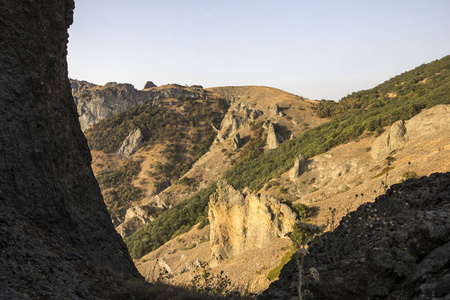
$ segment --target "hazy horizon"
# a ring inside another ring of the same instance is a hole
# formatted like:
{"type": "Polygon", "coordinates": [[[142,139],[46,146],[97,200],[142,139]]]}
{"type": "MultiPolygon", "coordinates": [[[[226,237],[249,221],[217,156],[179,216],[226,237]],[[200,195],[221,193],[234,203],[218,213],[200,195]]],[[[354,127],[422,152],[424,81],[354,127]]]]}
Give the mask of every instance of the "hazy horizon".
{"type": "Polygon", "coordinates": [[[142,89],[146,81],[152,81],[158,85],[173,83],[193,85],[197,84],[207,87],[221,86],[262,85],[269,86],[312,99],[339,99],[354,91],[371,88],[396,75],[450,54],[450,37],[447,32],[450,27],[450,1],[439,0],[429,1],[373,1],[369,2],[335,1],[283,1],[278,3],[266,1],[173,1],[167,2],[138,0],[134,1],[94,1],[80,0],[75,3],[74,25],[70,26],[68,51],[69,75],[73,79],[85,80],[101,85],[113,81],[133,84],[137,89],[142,89]]]}

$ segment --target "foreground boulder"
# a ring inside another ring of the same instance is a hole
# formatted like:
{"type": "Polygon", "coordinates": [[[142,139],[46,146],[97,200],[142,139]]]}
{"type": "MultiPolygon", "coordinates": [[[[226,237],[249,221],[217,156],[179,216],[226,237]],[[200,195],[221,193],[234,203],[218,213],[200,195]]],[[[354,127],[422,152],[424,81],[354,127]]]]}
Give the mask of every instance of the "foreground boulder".
{"type": "Polygon", "coordinates": [[[91,158],[86,140],[81,130],[67,75],[66,51],[68,34],[67,29],[72,22],[73,0],[35,1],[3,0],[0,5],[0,90],[0,209],[0,299],[91,299],[95,297],[113,298],[122,292],[124,279],[139,276],[123,242],[115,231],[90,166],[91,158]]]}

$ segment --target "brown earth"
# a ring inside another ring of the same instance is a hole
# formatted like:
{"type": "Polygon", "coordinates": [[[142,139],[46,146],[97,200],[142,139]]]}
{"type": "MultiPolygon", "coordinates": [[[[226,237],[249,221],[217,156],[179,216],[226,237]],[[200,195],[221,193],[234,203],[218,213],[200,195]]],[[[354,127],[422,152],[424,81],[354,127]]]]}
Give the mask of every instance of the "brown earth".
{"type": "MultiPolygon", "coordinates": [[[[386,140],[390,130],[389,126],[382,135],[376,138],[371,136],[335,148],[306,162],[307,169],[297,178],[292,179],[288,171],[277,180],[281,185],[266,190],[262,188],[259,193],[272,195],[278,198],[297,203],[304,203],[312,209],[313,217],[308,220],[327,230],[333,229],[344,215],[366,202],[373,202],[378,195],[384,194],[388,187],[403,180],[406,172],[414,172],[419,176],[427,176],[436,172],[448,172],[450,168],[450,131],[444,123],[437,131],[427,130],[420,131],[408,137],[400,148],[393,151],[390,155],[395,159],[389,166],[385,158],[373,159],[371,153],[375,140],[386,140]],[[387,172],[382,172],[387,167],[392,168],[387,172]],[[287,193],[280,192],[286,187],[287,193]]],[[[161,266],[155,267],[157,259],[169,267],[173,276],[169,282],[179,285],[190,284],[196,259],[210,261],[211,253],[207,226],[200,231],[194,228],[189,232],[167,243],[157,250],[145,256],[136,262],[139,271],[150,281],[157,280],[161,266]],[[188,249],[195,244],[194,248],[188,249]]],[[[268,287],[270,283],[267,277],[269,271],[279,265],[286,249],[291,243],[289,239],[281,238],[263,248],[249,250],[214,266],[213,270],[218,273],[222,270],[230,278],[237,289],[245,293],[259,293],[268,287]]],[[[406,124],[407,129],[410,123],[414,128],[409,127],[409,132],[432,122],[434,113],[448,120],[448,106],[440,105],[418,115],[406,124]]]]}

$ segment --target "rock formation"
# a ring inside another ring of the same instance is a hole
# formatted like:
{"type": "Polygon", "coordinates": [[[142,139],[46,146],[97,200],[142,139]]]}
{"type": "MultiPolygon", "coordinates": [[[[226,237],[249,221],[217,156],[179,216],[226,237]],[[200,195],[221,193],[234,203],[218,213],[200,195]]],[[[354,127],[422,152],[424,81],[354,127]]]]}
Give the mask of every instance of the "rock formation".
{"type": "Polygon", "coordinates": [[[144,87],[144,89],[148,89],[154,87],[158,87],[151,81],[147,81],[144,87]]]}
{"type": "Polygon", "coordinates": [[[432,136],[437,134],[440,132],[450,131],[450,111],[450,107],[447,105],[437,105],[430,109],[425,111],[406,121],[400,120],[394,123],[391,127],[389,132],[385,132],[377,138],[373,144],[371,155],[373,159],[383,159],[388,156],[391,152],[399,149],[405,145],[406,143],[418,138],[422,138],[432,136]]]}
{"type": "Polygon", "coordinates": [[[239,132],[235,135],[235,136],[233,140],[234,151],[235,150],[236,150],[240,148],[241,148],[242,144],[241,146],[241,140],[239,132]]]}
{"type": "Polygon", "coordinates": [[[25,1],[3,0],[0,5],[0,49],[0,169],[0,299],[91,299],[95,296],[101,297],[100,285],[109,290],[112,296],[121,289],[114,280],[134,276],[139,276],[123,242],[115,231],[90,166],[91,158],[86,140],[81,130],[67,75],[66,51],[68,35],[67,29],[72,22],[73,0],[25,1]]]}
{"type": "Polygon", "coordinates": [[[295,179],[299,177],[303,171],[305,166],[305,158],[301,153],[296,159],[293,167],[290,171],[289,176],[291,179],[291,180],[295,179]]]}
{"type": "Polygon", "coordinates": [[[282,237],[290,231],[297,218],[296,214],[286,205],[281,203],[275,198],[262,195],[257,195],[248,191],[249,193],[246,197],[238,191],[233,188],[226,180],[220,180],[217,185],[217,192],[210,197],[209,207],[210,235],[210,243],[213,260],[218,262],[249,249],[260,248],[266,245],[276,239],[282,237]]]}
{"type": "MultiPolygon", "coordinates": [[[[334,231],[324,234],[321,238],[323,245],[317,244],[309,247],[310,254],[306,256],[302,271],[305,281],[302,288],[311,292],[315,299],[447,299],[450,295],[450,173],[441,174],[437,173],[427,177],[409,180],[401,184],[393,185],[385,194],[377,198],[373,204],[364,204],[344,218],[334,231]],[[320,279],[316,281],[310,278],[311,267],[318,271],[320,279]]],[[[291,261],[283,268],[279,280],[273,283],[259,299],[291,299],[297,292],[293,283],[299,279],[295,262],[291,261]]]]}
{"type": "Polygon", "coordinates": [[[267,140],[266,144],[269,150],[270,149],[274,149],[278,147],[278,145],[282,143],[284,139],[283,138],[282,136],[277,133],[274,123],[270,122],[267,126],[268,126],[267,135],[267,140]]]}
{"type": "Polygon", "coordinates": [[[119,225],[116,230],[122,237],[126,237],[130,235],[140,228],[144,226],[150,222],[154,220],[154,216],[157,210],[154,206],[144,205],[138,205],[127,209],[124,222],[119,225]]]}
{"type": "Polygon", "coordinates": [[[229,137],[236,133],[242,126],[246,124],[250,121],[254,121],[264,113],[259,110],[249,107],[245,106],[238,102],[234,102],[229,108],[227,113],[221,122],[220,129],[216,130],[218,133],[217,141],[222,142],[229,137]]]}
{"type": "Polygon", "coordinates": [[[133,130],[132,130],[125,139],[122,144],[117,153],[123,157],[124,158],[128,158],[138,150],[139,150],[142,145],[143,137],[142,131],[138,128],[133,130]]]}
{"type": "Polygon", "coordinates": [[[147,101],[152,101],[153,105],[161,105],[161,99],[177,98],[179,97],[196,98],[205,95],[205,90],[187,88],[177,85],[170,85],[165,88],[159,89],[136,90],[132,84],[120,84],[113,82],[108,83],[103,86],[98,86],[84,81],[70,80],[74,100],[77,107],[80,122],[82,130],[85,131],[100,120],[112,117],[116,113],[126,110],[139,105],[147,101]]]}

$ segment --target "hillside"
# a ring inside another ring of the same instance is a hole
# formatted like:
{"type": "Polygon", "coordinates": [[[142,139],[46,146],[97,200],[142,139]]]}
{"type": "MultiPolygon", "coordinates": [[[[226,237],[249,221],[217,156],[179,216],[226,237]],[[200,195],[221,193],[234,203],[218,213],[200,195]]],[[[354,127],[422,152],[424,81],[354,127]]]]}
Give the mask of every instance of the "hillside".
{"type": "Polygon", "coordinates": [[[73,0],[22,3],[6,0],[2,2],[0,34],[0,110],[4,117],[0,119],[0,278],[0,299],[219,299],[256,294],[262,299],[291,299],[297,295],[319,299],[449,299],[450,200],[449,187],[450,149],[449,56],[393,78],[375,89],[351,94],[338,103],[312,101],[268,87],[231,87],[204,89],[200,86],[184,87],[177,85],[157,87],[149,81],[141,92],[128,85],[109,84],[104,87],[72,81],[72,90],[86,94],[74,104],[67,72],[67,29],[72,22],[73,0]],[[112,194],[107,207],[119,223],[126,208],[125,219],[135,222],[135,226],[123,223],[121,229],[134,233],[125,239],[135,264],[109,217],[101,194],[112,194]],[[86,124],[89,148],[78,119],[90,115],[86,124]],[[94,155],[93,167],[102,189],[94,178],[89,147],[94,155]],[[143,176],[165,185],[149,185],[143,176]],[[146,284],[135,268],[148,280],[157,284],[146,284]],[[182,96],[190,92],[198,94],[191,97],[182,96]],[[320,230],[329,231],[319,236],[320,230]]]}
{"type": "MultiPolygon", "coordinates": [[[[117,230],[125,239],[133,258],[144,257],[136,263],[149,281],[158,279],[160,270],[171,270],[171,283],[182,285],[190,282],[196,259],[213,255],[209,244],[208,205],[210,196],[214,194],[217,181],[223,178],[242,193],[248,188],[258,194],[273,197],[291,205],[305,205],[310,207],[309,221],[328,229],[347,213],[362,203],[373,200],[388,186],[410,177],[421,176],[448,171],[448,129],[442,121],[449,119],[447,108],[434,105],[449,104],[449,80],[450,56],[397,76],[372,89],[351,94],[337,102],[327,101],[313,101],[272,88],[259,86],[203,88],[199,86],[185,87],[174,85],[147,88],[142,91],[168,95],[167,89],[180,95],[195,91],[199,96],[192,98],[182,96],[155,101],[152,95],[141,104],[100,121],[86,131],[93,158],[93,167],[117,230]],[[133,151],[125,157],[122,150],[125,144],[132,145],[133,151]],[[200,224],[202,235],[193,234],[195,224],[200,224]],[[181,242],[170,242],[167,247],[162,245],[178,236],[181,242]],[[184,264],[175,263],[180,259],[178,252],[182,253],[184,264]]],[[[254,262],[255,271],[241,262],[251,259],[252,250],[240,251],[222,263],[210,266],[216,272],[225,271],[237,289],[243,292],[259,293],[277,276],[281,261],[286,262],[292,250],[289,239],[279,236],[258,251],[272,254],[254,262]],[[252,284],[248,284],[245,278],[252,278],[252,284]]],[[[120,89],[121,85],[109,84],[108,90],[120,89]]],[[[92,85],[91,89],[103,89],[92,85]]],[[[84,96],[89,100],[95,96],[84,96]]]]}
{"type": "MultiPolygon", "coordinates": [[[[161,211],[182,201],[221,177],[232,165],[268,150],[265,140],[268,132],[268,127],[272,127],[278,139],[284,140],[300,135],[308,129],[326,121],[312,114],[315,102],[272,88],[255,86],[245,87],[231,87],[204,89],[199,86],[187,87],[176,85],[167,85],[133,92],[144,92],[148,98],[141,104],[100,121],[85,131],[93,158],[93,169],[102,189],[104,197],[115,224],[122,235],[127,236],[152,219],[161,211]],[[133,149],[132,154],[125,156],[121,153],[123,143],[129,143],[133,149]],[[129,136],[134,130],[138,130],[139,137],[129,136]],[[161,95],[176,95],[170,98],[161,99],[161,95]]],[[[98,99],[106,87],[110,94],[121,94],[124,85],[111,83],[104,87],[72,80],[72,86],[86,85],[90,87],[82,90],[83,99],[98,99]]],[[[271,146],[276,147],[280,142],[275,140],[271,146]]],[[[72,89],[79,96],[81,91],[72,89]]],[[[117,101],[109,98],[108,103],[117,101]]]]}
{"type": "MultiPolygon", "coordinates": [[[[417,179],[410,179],[400,184],[395,184],[371,204],[367,203],[345,216],[334,231],[324,234],[313,242],[308,249],[309,254],[302,259],[297,256],[297,261],[301,261],[302,294],[304,299],[446,299],[450,296],[449,278],[450,274],[449,261],[450,205],[450,173],[435,174],[417,179]]],[[[298,295],[299,270],[294,259],[283,268],[279,280],[275,282],[258,299],[290,299],[298,295]]]]}
{"type": "MultiPolygon", "coordinates": [[[[439,84],[425,87],[426,93],[415,93],[404,91],[408,97],[391,97],[383,98],[382,106],[373,105],[368,95],[372,94],[372,90],[359,92],[360,99],[368,99],[368,105],[344,109],[339,113],[331,114],[331,120],[307,131],[294,139],[285,141],[276,148],[245,159],[234,165],[223,175],[234,187],[243,190],[246,186],[262,194],[271,195],[288,202],[303,203],[311,207],[313,216],[311,221],[325,227],[331,228],[330,222],[336,222],[350,210],[355,208],[361,203],[371,201],[385,189],[379,185],[389,185],[411,176],[419,176],[448,171],[449,142],[448,131],[443,120],[449,120],[448,109],[443,107],[432,110],[414,121],[404,123],[396,123],[395,127],[412,133],[406,136],[398,135],[399,129],[391,134],[384,125],[390,125],[399,120],[407,120],[425,108],[430,108],[439,103],[449,103],[448,82],[449,56],[418,68],[429,71],[439,78],[439,84]],[[399,136],[397,146],[384,148],[380,145],[386,144],[394,134],[399,136]],[[301,154],[296,171],[292,169],[294,163],[301,154]],[[384,120],[376,126],[371,126],[374,120],[384,120]],[[355,198],[356,194],[365,196],[355,198]],[[433,73],[437,67],[440,71],[433,73]]],[[[239,257],[229,259],[226,263],[215,267],[217,271],[223,270],[227,271],[242,291],[258,292],[268,284],[266,277],[271,269],[276,267],[284,252],[278,252],[274,257],[275,261],[268,258],[263,261],[272,261],[271,265],[245,273],[245,267],[237,268],[233,261],[239,261],[239,257]],[[251,282],[261,282],[249,287],[243,278],[253,278],[251,282]]],[[[137,257],[159,245],[151,242],[153,238],[159,239],[158,233],[153,231],[151,223],[126,240],[131,253],[137,257]]],[[[177,223],[181,231],[175,226],[166,237],[170,238],[185,231],[205,214],[200,206],[199,215],[192,214],[191,221],[177,223]]],[[[414,84],[407,85],[407,89],[413,90],[427,82],[432,83],[435,79],[428,81],[416,80],[414,84]]],[[[162,250],[157,250],[153,255],[168,262],[170,257],[162,250]]],[[[160,216],[157,227],[165,226],[164,219],[170,215],[170,210],[160,216]]],[[[205,202],[196,202],[195,197],[187,201],[206,207],[206,196],[202,196],[205,202]]],[[[416,69],[401,75],[406,78],[418,73],[416,69]]],[[[386,91],[392,80],[377,87],[386,91]]],[[[150,271],[143,264],[140,270],[145,274],[150,271]]],[[[176,277],[172,280],[183,282],[190,280],[176,277]]],[[[285,239],[282,248],[286,249],[290,242],[285,239]]],[[[323,116],[321,107],[315,113],[323,116]]],[[[191,245],[179,246],[186,248],[198,243],[193,241],[191,245]]],[[[149,274],[145,276],[150,280],[154,275],[149,274]]],[[[181,277],[189,275],[183,270],[181,277]]],[[[229,92],[225,89],[220,89],[222,93],[229,92]]],[[[209,238],[206,234],[200,241],[209,238]]],[[[172,249],[170,253],[181,251],[172,249]]],[[[173,212],[178,211],[175,205],[173,212]]],[[[264,249],[268,254],[271,250],[264,249]]]]}
{"type": "MultiPolygon", "coordinates": [[[[266,184],[258,193],[282,199],[287,203],[292,202],[294,206],[301,203],[309,207],[311,216],[308,220],[327,230],[333,229],[342,217],[363,203],[372,202],[378,196],[384,193],[389,186],[412,177],[427,176],[435,172],[448,172],[450,168],[450,134],[449,122],[438,122],[450,118],[450,110],[448,106],[439,105],[418,115],[405,123],[405,128],[408,133],[395,149],[388,149],[392,159],[386,160],[389,155],[378,158],[375,154],[386,151],[386,147],[376,147],[377,144],[384,144],[393,131],[389,128],[377,138],[369,137],[338,146],[323,154],[311,158],[298,165],[298,170],[292,169],[266,184]]],[[[210,236],[209,232],[204,229],[198,230],[194,228],[186,234],[181,235],[137,261],[138,270],[150,281],[156,280],[163,263],[169,266],[173,275],[170,282],[179,284],[190,282],[191,271],[197,259],[211,257],[213,244],[207,242],[210,236]]],[[[275,239],[263,247],[245,251],[212,268],[217,273],[224,271],[240,291],[259,293],[271,283],[267,278],[270,272],[280,267],[283,256],[292,254],[291,242],[288,238],[275,239]],[[247,265],[245,261],[252,261],[251,266],[247,265]],[[252,278],[250,285],[247,278],[252,278]]],[[[143,230],[137,232],[136,237],[143,238],[150,236],[158,236],[157,232],[143,230]]],[[[161,228],[163,217],[154,228],[161,228]]],[[[169,224],[177,224],[173,219],[169,219],[169,224]]],[[[138,247],[130,249],[136,251],[138,247]]]]}

